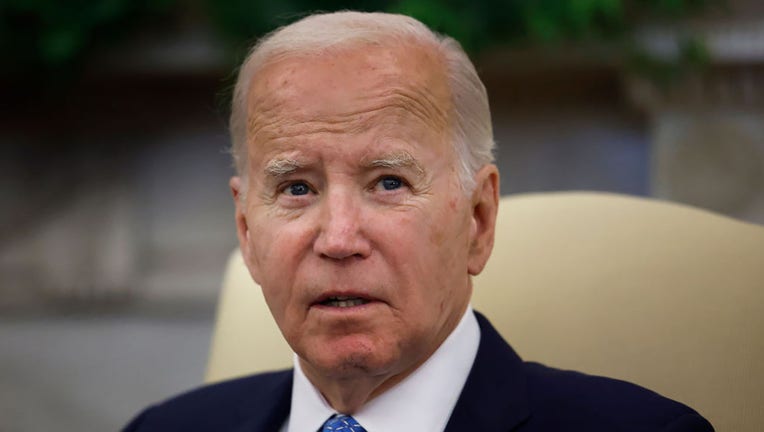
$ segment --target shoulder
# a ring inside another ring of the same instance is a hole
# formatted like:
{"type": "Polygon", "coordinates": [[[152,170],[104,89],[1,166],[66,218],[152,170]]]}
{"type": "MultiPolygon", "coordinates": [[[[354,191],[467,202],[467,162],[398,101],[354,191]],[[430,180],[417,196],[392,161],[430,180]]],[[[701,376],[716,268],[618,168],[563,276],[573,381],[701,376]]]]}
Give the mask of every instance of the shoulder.
{"type": "Polygon", "coordinates": [[[125,428],[124,432],[176,431],[217,431],[232,430],[252,415],[266,415],[285,401],[287,410],[291,392],[292,370],[286,370],[245,377],[205,386],[184,393],[146,409],[131,421],[125,428]]]}
{"type": "Polygon", "coordinates": [[[582,426],[581,430],[643,431],[713,431],[712,426],[699,414],[685,405],[662,396],[652,391],[626,381],[551,368],[537,363],[528,362],[524,364],[532,415],[531,422],[545,423],[545,428],[553,428],[559,426],[563,430],[574,421],[582,426]]]}

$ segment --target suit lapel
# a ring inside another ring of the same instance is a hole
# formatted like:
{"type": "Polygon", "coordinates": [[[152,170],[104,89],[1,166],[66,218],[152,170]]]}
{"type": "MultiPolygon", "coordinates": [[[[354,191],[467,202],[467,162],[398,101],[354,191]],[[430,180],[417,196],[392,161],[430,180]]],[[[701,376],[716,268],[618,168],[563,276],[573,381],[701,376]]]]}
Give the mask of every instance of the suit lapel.
{"type": "Polygon", "coordinates": [[[277,432],[286,420],[290,411],[293,375],[292,369],[286,371],[275,373],[271,378],[260,385],[253,395],[245,400],[239,405],[237,413],[242,418],[241,423],[235,432],[277,432]]]}
{"type": "Polygon", "coordinates": [[[477,430],[489,432],[509,431],[525,421],[530,415],[527,397],[527,386],[521,359],[482,315],[476,312],[481,331],[481,338],[476,358],[461,394],[453,411],[445,432],[458,432],[468,430],[477,430]]]}

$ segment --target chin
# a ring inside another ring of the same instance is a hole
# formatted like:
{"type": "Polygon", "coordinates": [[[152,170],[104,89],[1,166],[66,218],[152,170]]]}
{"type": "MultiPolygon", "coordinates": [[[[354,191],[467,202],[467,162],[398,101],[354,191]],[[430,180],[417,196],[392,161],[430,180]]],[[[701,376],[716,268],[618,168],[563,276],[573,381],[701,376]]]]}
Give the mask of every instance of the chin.
{"type": "Polygon", "coordinates": [[[302,356],[303,360],[309,364],[321,375],[338,379],[349,379],[385,375],[390,371],[397,362],[397,356],[392,354],[391,350],[383,347],[376,347],[363,344],[350,347],[335,346],[327,352],[327,347],[322,347],[321,354],[302,356]],[[379,355],[383,352],[387,355],[379,355]]]}

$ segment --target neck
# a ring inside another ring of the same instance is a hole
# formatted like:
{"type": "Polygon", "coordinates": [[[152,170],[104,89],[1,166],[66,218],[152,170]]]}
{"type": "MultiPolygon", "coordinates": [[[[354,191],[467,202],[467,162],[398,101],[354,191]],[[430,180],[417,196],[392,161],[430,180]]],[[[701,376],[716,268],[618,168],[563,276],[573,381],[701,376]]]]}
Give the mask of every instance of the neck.
{"type": "Polygon", "coordinates": [[[398,383],[410,374],[413,370],[406,373],[390,376],[366,376],[362,374],[352,377],[338,378],[328,378],[319,373],[300,358],[300,365],[305,375],[309,380],[320,392],[332,408],[338,412],[350,415],[355,413],[368,402],[377,396],[398,383]]]}

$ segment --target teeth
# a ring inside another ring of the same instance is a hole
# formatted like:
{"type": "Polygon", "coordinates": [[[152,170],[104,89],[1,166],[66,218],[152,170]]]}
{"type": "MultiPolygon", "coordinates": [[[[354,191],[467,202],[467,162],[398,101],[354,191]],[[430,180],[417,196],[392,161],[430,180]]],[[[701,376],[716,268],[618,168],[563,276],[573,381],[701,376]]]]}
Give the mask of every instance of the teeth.
{"type": "Polygon", "coordinates": [[[351,297],[343,296],[339,296],[335,297],[332,297],[326,300],[323,304],[334,307],[338,307],[342,308],[351,307],[362,305],[368,303],[368,301],[360,298],[351,297]]]}

